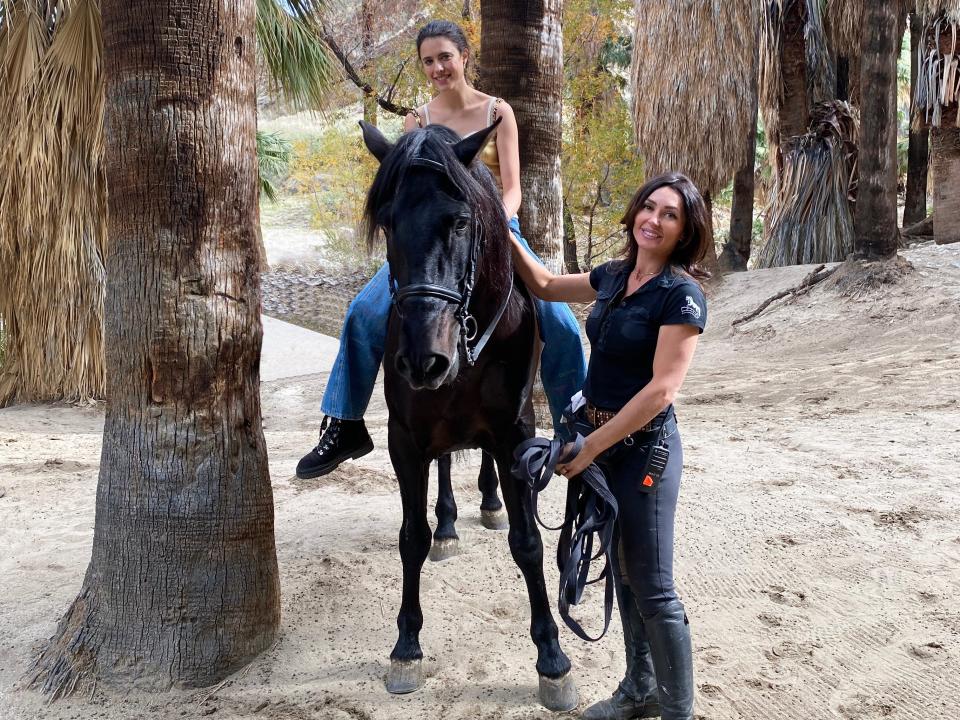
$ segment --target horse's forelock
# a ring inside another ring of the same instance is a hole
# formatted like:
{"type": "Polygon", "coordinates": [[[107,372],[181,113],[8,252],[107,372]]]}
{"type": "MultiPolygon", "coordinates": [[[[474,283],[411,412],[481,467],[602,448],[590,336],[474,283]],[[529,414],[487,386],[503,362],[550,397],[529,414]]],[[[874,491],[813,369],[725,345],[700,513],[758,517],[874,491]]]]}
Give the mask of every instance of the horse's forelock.
{"type": "Polygon", "coordinates": [[[452,145],[460,139],[455,132],[441,125],[428,125],[427,127],[401,136],[390,153],[384,158],[368,193],[364,211],[363,232],[369,250],[377,243],[382,228],[379,213],[386,204],[392,201],[400,184],[416,158],[425,158],[441,164],[448,179],[463,194],[464,199],[473,210],[483,232],[489,241],[500,239],[505,230],[502,201],[488,169],[480,162],[476,160],[469,169],[457,158],[452,145]]]}

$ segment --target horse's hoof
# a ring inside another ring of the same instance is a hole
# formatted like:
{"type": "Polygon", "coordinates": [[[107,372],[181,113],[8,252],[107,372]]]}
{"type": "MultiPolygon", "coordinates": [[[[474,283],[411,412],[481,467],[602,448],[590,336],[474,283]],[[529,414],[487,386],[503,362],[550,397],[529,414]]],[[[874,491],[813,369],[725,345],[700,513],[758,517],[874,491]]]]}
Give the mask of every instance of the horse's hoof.
{"type": "Polygon", "coordinates": [[[445,538],[447,539],[434,540],[429,553],[429,560],[436,562],[446,560],[459,554],[459,538],[445,538]]]}
{"type": "Polygon", "coordinates": [[[386,689],[393,694],[405,694],[413,692],[420,688],[424,683],[422,667],[422,659],[408,660],[400,660],[392,659],[386,682],[386,689]]]}
{"type": "Polygon", "coordinates": [[[489,510],[481,509],[481,522],[484,528],[494,530],[508,529],[509,525],[508,515],[504,509],[501,508],[497,510],[489,510]]]}
{"type": "Polygon", "coordinates": [[[543,675],[539,675],[539,697],[541,704],[549,710],[557,712],[565,712],[574,709],[578,702],[578,695],[576,685],[571,671],[558,678],[549,678],[543,675]]]}

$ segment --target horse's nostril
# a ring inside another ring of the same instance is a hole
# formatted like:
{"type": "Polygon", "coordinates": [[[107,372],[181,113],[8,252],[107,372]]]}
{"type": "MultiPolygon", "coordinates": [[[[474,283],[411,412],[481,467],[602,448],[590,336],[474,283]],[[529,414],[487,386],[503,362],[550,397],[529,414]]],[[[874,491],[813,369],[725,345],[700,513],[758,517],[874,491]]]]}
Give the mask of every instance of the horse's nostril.
{"type": "Polygon", "coordinates": [[[423,374],[426,379],[432,379],[440,377],[446,372],[449,367],[449,361],[445,356],[436,354],[426,355],[422,363],[422,368],[423,374]]]}
{"type": "Polygon", "coordinates": [[[423,383],[429,383],[439,380],[446,374],[450,367],[450,360],[442,354],[416,354],[412,357],[407,354],[398,354],[394,361],[396,369],[400,375],[418,384],[423,383]]]}

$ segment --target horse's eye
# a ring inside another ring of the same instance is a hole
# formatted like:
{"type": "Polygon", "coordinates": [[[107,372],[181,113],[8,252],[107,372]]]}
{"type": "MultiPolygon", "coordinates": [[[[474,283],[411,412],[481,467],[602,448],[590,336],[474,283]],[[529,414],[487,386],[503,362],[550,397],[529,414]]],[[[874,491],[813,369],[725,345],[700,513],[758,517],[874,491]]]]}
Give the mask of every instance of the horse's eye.
{"type": "Polygon", "coordinates": [[[464,218],[458,218],[455,223],[454,228],[457,233],[462,233],[466,231],[468,227],[468,221],[464,218]]]}

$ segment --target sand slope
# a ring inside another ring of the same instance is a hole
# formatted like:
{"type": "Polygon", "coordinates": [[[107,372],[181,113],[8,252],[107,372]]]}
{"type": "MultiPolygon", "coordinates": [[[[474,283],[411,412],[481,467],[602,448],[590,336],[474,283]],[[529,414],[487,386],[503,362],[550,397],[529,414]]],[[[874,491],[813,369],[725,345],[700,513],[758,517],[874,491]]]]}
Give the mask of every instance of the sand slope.
{"type": "MultiPolygon", "coordinates": [[[[748,272],[728,277],[710,296],[710,321],[678,408],[685,443],[686,469],[679,516],[677,578],[693,627],[699,716],[719,720],[746,718],[960,718],[960,392],[960,246],[924,246],[904,253],[914,267],[893,283],[874,286],[839,274],[797,299],[776,303],[759,317],[733,330],[731,323],[774,292],[798,283],[810,267],[748,272]]],[[[220,688],[160,695],[104,694],[43,706],[41,697],[13,686],[74,595],[89,559],[103,409],[27,405],[0,411],[0,541],[7,549],[0,562],[0,718],[233,717],[355,719],[553,718],[536,704],[536,678],[526,595],[502,533],[482,530],[474,481],[476,462],[455,466],[463,554],[442,564],[426,564],[423,577],[424,645],[429,678],[418,694],[391,698],[382,686],[399,602],[399,503],[385,448],[386,413],[379,388],[368,417],[378,449],[319,482],[291,483],[295,461],[315,441],[319,400],[326,373],[266,380],[262,387],[266,433],[276,494],[277,539],[283,586],[283,631],[275,646],[220,688]]],[[[615,626],[605,640],[591,646],[560,629],[581,689],[581,708],[612,690],[623,668],[621,634],[615,626]]],[[[557,517],[560,481],[549,492],[546,515],[557,517]]],[[[595,596],[586,614],[596,628],[599,605],[595,596]]],[[[549,558],[557,537],[544,533],[549,558]]],[[[556,571],[548,566],[548,587],[555,587],[556,571]]]]}

